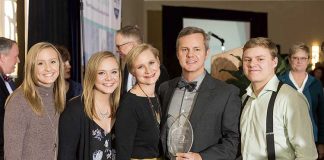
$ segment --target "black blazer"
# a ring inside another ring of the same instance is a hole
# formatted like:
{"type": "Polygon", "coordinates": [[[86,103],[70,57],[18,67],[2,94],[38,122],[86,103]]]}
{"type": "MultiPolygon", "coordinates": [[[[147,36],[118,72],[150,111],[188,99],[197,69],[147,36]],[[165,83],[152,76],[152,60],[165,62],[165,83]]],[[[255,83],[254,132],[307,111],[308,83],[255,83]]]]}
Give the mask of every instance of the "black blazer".
{"type": "Polygon", "coordinates": [[[89,151],[90,143],[90,119],[86,115],[84,111],[84,105],[81,99],[81,95],[71,99],[67,104],[67,106],[63,113],[60,115],[59,126],[59,139],[58,156],[58,160],[86,160],[90,159],[89,151]]]}
{"type": "MultiPolygon", "coordinates": [[[[241,102],[238,88],[213,78],[207,73],[201,84],[197,94],[198,94],[189,120],[191,123],[193,129],[194,139],[191,152],[199,153],[204,160],[211,160],[224,159],[228,160],[235,159],[238,150],[238,146],[240,141],[239,136],[239,121],[241,106],[241,102]]],[[[180,77],[161,84],[159,93],[162,103],[161,137],[162,147],[165,155],[167,151],[167,141],[166,120],[170,102],[180,77]]]]}
{"type": "MultiPolygon", "coordinates": [[[[169,80],[169,76],[166,68],[163,64],[160,65],[160,69],[161,71],[160,76],[156,83],[155,87],[155,91],[157,91],[161,83],[162,83],[169,80]]],[[[125,95],[123,94],[127,93],[127,85],[128,75],[129,73],[127,68],[126,65],[123,73],[122,87],[122,91],[121,95],[125,95]]]]}
{"type": "Polygon", "coordinates": [[[3,151],[4,144],[3,131],[4,115],[5,111],[4,108],[7,97],[10,95],[2,78],[0,76],[0,160],[3,160],[4,158],[4,149],[3,151]]]}

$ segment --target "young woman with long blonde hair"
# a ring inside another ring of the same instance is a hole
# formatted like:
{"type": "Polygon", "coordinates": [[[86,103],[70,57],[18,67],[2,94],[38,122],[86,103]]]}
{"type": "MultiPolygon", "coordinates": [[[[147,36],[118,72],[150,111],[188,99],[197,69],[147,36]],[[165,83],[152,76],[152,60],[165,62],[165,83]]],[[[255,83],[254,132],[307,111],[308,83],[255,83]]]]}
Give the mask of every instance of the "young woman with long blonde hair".
{"type": "Polygon", "coordinates": [[[21,86],[13,92],[13,93],[8,99],[5,107],[4,128],[4,149],[5,159],[56,159],[58,137],[57,132],[60,113],[64,110],[65,102],[65,84],[63,74],[63,63],[59,53],[52,44],[45,42],[41,42],[32,46],[29,51],[25,63],[25,71],[24,80],[21,86]]]}
{"type": "Polygon", "coordinates": [[[99,52],[92,55],[87,64],[83,84],[83,94],[70,100],[60,118],[59,133],[59,160],[66,160],[76,159],[81,160],[90,160],[88,159],[99,160],[103,159],[110,160],[115,160],[115,152],[112,146],[112,138],[113,134],[112,129],[114,124],[117,107],[119,103],[121,80],[121,74],[118,61],[117,60],[113,53],[106,51],[104,52],[99,52]]]}

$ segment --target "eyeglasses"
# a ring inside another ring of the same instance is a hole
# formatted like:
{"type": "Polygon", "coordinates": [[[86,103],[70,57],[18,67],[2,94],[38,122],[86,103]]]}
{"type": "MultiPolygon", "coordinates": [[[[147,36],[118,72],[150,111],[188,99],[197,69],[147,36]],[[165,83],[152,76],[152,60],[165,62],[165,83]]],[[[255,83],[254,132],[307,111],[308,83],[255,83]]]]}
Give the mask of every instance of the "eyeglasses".
{"type": "Polygon", "coordinates": [[[297,63],[297,61],[306,62],[308,59],[308,57],[291,57],[292,61],[296,61],[297,63]]]}
{"type": "Polygon", "coordinates": [[[120,49],[121,47],[130,43],[134,43],[131,41],[129,42],[128,42],[118,45],[116,43],[116,48],[120,49]]]}

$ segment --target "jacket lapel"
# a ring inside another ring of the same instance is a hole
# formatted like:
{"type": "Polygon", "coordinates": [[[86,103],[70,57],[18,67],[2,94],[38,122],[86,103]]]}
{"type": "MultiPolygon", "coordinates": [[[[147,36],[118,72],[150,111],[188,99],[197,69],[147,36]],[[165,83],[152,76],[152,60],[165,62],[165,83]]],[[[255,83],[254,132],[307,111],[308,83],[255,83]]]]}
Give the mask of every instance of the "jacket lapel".
{"type": "Polygon", "coordinates": [[[9,92],[7,88],[3,79],[2,78],[1,76],[0,79],[0,88],[1,92],[3,92],[4,96],[7,96],[5,97],[9,96],[9,92]]]}
{"type": "Polygon", "coordinates": [[[162,113],[163,115],[162,120],[162,124],[164,124],[164,122],[165,122],[167,118],[167,114],[169,109],[171,100],[175,90],[178,82],[180,79],[181,78],[177,78],[173,80],[172,79],[169,83],[168,81],[169,85],[166,92],[162,93],[165,94],[161,96],[163,96],[163,105],[164,105],[162,113]]]}
{"type": "Polygon", "coordinates": [[[160,135],[161,137],[162,147],[165,154],[167,151],[167,128],[166,123],[168,110],[169,110],[170,103],[175,90],[178,82],[180,78],[176,78],[168,82],[168,87],[165,92],[163,92],[161,96],[163,101],[162,119],[161,122],[161,130],[160,135]]]}
{"type": "Polygon", "coordinates": [[[208,73],[205,77],[201,84],[200,88],[198,90],[198,94],[194,105],[192,111],[190,118],[190,123],[194,129],[197,124],[197,123],[202,115],[206,110],[205,108],[209,107],[210,106],[205,104],[211,101],[213,97],[211,95],[209,91],[212,87],[213,89],[213,84],[212,79],[208,73]]]}

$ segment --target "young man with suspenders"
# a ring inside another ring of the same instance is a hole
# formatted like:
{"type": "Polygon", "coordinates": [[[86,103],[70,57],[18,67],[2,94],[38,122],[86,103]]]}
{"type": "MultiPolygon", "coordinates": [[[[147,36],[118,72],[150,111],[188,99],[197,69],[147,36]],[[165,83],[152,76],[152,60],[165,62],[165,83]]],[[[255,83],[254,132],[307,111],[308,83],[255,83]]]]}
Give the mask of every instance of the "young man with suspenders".
{"type": "Polygon", "coordinates": [[[246,43],[243,48],[243,69],[246,76],[251,82],[250,86],[246,89],[247,93],[243,97],[243,108],[240,121],[241,141],[241,150],[243,159],[259,159],[257,160],[267,159],[271,160],[278,159],[305,159],[309,160],[318,158],[312,131],[312,126],[308,110],[309,108],[306,98],[289,86],[280,82],[275,74],[275,69],[278,63],[277,52],[276,46],[270,39],[260,37],[258,38],[253,38],[246,43]]]}

